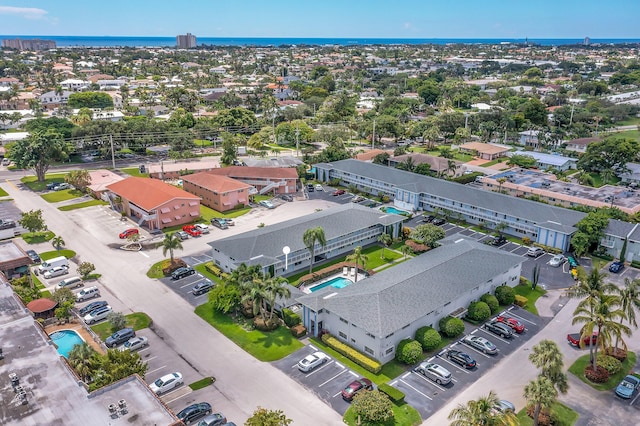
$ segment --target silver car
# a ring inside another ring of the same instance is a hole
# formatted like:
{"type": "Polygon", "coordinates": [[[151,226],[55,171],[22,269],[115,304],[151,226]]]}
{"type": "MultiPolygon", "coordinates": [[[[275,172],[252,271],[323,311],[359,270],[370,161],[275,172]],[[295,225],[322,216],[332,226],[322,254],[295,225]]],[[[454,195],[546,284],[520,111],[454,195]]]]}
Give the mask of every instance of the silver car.
{"type": "Polygon", "coordinates": [[[492,342],[482,337],[469,335],[463,338],[462,342],[474,348],[479,351],[483,352],[486,354],[496,354],[498,351],[496,346],[492,342]]]}
{"type": "Polygon", "coordinates": [[[108,314],[112,312],[112,308],[108,305],[101,308],[95,310],[84,316],[84,320],[86,324],[92,324],[107,318],[108,314]]]}
{"type": "Polygon", "coordinates": [[[69,272],[67,267],[61,266],[56,266],[44,272],[43,275],[45,279],[48,279],[68,274],[69,272]]]}
{"type": "Polygon", "coordinates": [[[318,351],[307,356],[298,362],[297,365],[298,369],[303,372],[308,372],[321,365],[327,362],[329,358],[325,353],[318,351]]]}
{"type": "Polygon", "coordinates": [[[419,366],[415,368],[415,371],[421,374],[439,384],[445,385],[451,382],[452,375],[447,369],[438,364],[427,362],[422,362],[419,366]]]}

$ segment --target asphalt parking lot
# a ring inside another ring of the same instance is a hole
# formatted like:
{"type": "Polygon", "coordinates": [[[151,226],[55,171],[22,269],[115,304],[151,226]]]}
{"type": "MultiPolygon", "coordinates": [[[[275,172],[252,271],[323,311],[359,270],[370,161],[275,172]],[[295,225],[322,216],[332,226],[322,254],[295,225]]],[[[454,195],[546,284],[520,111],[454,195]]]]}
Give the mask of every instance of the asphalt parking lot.
{"type": "MultiPolygon", "coordinates": [[[[206,278],[196,271],[196,273],[174,281],[171,277],[162,278],[158,280],[185,299],[194,307],[207,302],[208,292],[201,295],[195,296],[191,292],[194,286],[200,282],[207,280],[206,278]]],[[[188,263],[191,267],[195,264],[188,263]]]]}

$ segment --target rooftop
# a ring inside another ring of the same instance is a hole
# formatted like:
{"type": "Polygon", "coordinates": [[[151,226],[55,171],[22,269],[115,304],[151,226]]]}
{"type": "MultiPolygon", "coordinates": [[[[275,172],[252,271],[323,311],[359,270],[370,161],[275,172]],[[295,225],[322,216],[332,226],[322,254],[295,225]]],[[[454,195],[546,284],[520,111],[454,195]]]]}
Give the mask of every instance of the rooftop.
{"type": "Polygon", "coordinates": [[[124,199],[132,201],[137,205],[149,211],[154,209],[165,203],[174,199],[187,199],[200,200],[200,198],[174,186],[155,179],[135,177],[130,177],[121,181],[108,185],[108,189],[124,199]]]}

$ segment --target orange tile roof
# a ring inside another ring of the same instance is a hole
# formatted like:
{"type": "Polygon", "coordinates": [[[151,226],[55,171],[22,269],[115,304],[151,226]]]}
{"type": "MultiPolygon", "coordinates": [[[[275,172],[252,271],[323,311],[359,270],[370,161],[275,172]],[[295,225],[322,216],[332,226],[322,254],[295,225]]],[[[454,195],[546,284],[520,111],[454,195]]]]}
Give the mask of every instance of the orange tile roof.
{"type": "Polygon", "coordinates": [[[159,180],[147,178],[135,177],[130,177],[107,186],[107,188],[122,198],[130,201],[148,211],[152,210],[165,203],[174,199],[193,199],[200,200],[200,198],[174,186],[165,183],[159,180]]]}
{"type": "Polygon", "coordinates": [[[219,193],[223,193],[249,188],[252,186],[237,180],[224,176],[213,175],[205,172],[184,176],[183,177],[183,182],[189,182],[202,187],[219,193]]]}
{"type": "Polygon", "coordinates": [[[233,178],[264,178],[297,179],[298,175],[296,168],[282,168],[260,167],[234,166],[227,167],[216,169],[205,172],[209,174],[227,176],[233,178]]]}

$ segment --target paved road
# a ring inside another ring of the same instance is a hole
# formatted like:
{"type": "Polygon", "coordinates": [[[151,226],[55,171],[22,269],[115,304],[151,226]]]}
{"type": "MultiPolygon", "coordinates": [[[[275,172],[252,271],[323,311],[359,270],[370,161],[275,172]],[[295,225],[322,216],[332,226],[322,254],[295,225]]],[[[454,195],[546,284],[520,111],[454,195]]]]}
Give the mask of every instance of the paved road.
{"type": "MultiPolygon", "coordinates": [[[[104,231],[97,224],[101,217],[90,218],[87,211],[96,216],[111,214],[108,210],[102,207],[63,212],[57,209],[26,188],[22,188],[18,179],[2,185],[22,211],[41,209],[49,229],[64,238],[68,247],[76,251],[81,261],[91,261],[96,267],[96,271],[102,274],[101,280],[107,287],[105,298],[116,299],[133,311],[142,311],[150,315],[156,328],[165,336],[167,344],[204,376],[214,376],[217,380],[214,385],[223,397],[218,408],[230,419],[241,425],[258,405],[272,409],[281,409],[299,425],[341,425],[341,418],[338,414],[280,371],[255,359],[227,339],[193,313],[193,307],[179,296],[159,283],[146,277],[148,267],[162,258],[161,250],[150,252],[127,252],[109,248],[104,241],[104,231]]],[[[290,207],[280,207],[272,211],[257,211],[227,232],[212,233],[209,240],[255,228],[259,222],[272,223],[300,215],[300,210],[310,213],[319,208],[327,208],[331,205],[324,201],[287,203],[290,207]]],[[[208,246],[203,238],[185,243],[185,254],[201,251],[208,246]]],[[[115,214],[112,219],[117,223],[115,214]]]]}

